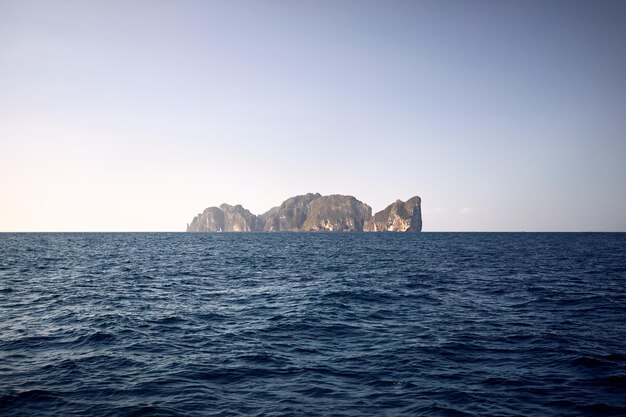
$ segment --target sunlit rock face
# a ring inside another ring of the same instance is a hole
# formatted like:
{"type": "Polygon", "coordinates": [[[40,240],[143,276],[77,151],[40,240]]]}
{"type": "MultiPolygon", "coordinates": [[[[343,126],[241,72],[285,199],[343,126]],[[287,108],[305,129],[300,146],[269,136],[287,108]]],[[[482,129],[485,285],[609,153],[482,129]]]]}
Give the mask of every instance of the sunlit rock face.
{"type": "Polygon", "coordinates": [[[420,197],[416,196],[404,202],[398,200],[387,207],[383,210],[377,213],[369,220],[365,224],[363,230],[369,232],[418,232],[422,231],[421,201],[420,197]]]}
{"type": "Polygon", "coordinates": [[[187,232],[249,232],[258,230],[258,217],[253,214],[248,210],[239,205],[233,206],[227,204],[223,204],[219,207],[210,207],[204,210],[202,214],[197,215],[187,227],[187,232]]]}
{"type": "Polygon", "coordinates": [[[258,217],[240,205],[232,206],[224,203],[219,207],[210,207],[195,217],[187,227],[187,232],[252,232],[256,231],[279,232],[325,232],[385,231],[406,232],[421,232],[422,223],[419,197],[414,197],[406,202],[397,201],[372,217],[371,207],[352,196],[336,195],[323,196],[317,192],[292,197],[258,217]]]}
{"type": "Polygon", "coordinates": [[[243,232],[249,232],[258,230],[258,217],[250,212],[249,210],[243,208],[241,205],[231,206],[227,204],[223,204],[219,207],[224,213],[224,231],[243,232]]]}
{"type": "Polygon", "coordinates": [[[266,219],[263,229],[265,231],[301,231],[303,225],[307,219],[309,208],[309,203],[317,199],[323,197],[318,193],[307,193],[309,194],[295,196],[288,199],[283,202],[274,213],[270,213],[273,209],[264,215],[266,219]]]}
{"type": "Polygon", "coordinates": [[[336,195],[323,196],[318,193],[308,193],[308,194],[292,197],[284,201],[281,206],[263,215],[265,218],[264,231],[362,231],[365,221],[371,217],[371,208],[354,197],[350,196],[336,195]]]}
{"type": "Polygon", "coordinates": [[[371,216],[371,207],[351,196],[335,195],[319,197],[308,204],[308,211],[306,220],[302,226],[301,231],[324,231],[347,232],[362,231],[364,224],[371,216]]]}
{"type": "Polygon", "coordinates": [[[224,227],[224,214],[222,210],[217,207],[210,207],[202,211],[204,212],[195,216],[191,223],[187,225],[187,232],[216,232],[223,231],[224,227]]]}

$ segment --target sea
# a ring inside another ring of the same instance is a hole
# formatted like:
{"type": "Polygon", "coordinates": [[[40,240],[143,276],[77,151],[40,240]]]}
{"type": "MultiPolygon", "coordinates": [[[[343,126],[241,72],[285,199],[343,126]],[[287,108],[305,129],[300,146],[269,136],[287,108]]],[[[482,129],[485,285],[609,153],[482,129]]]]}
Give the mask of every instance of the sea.
{"type": "Polygon", "coordinates": [[[0,233],[0,416],[552,416],[626,416],[626,233],[231,233],[68,233],[20,234],[0,233]]]}

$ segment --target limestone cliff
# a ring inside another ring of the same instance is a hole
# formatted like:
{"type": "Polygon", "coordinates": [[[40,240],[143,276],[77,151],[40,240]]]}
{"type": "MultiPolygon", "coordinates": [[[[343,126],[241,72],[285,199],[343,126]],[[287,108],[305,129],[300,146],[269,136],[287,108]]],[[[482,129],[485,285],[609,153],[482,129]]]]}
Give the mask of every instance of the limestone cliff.
{"type": "Polygon", "coordinates": [[[301,231],[302,227],[308,216],[309,203],[321,197],[320,193],[308,193],[308,194],[292,197],[284,201],[274,213],[267,212],[266,222],[263,227],[263,231],[301,231]]]}
{"type": "Polygon", "coordinates": [[[421,201],[420,197],[416,196],[404,202],[398,200],[387,207],[383,210],[377,213],[365,223],[363,230],[369,232],[391,231],[396,232],[420,232],[422,228],[421,207],[421,201]]]}
{"type": "Polygon", "coordinates": [[[202,214],[197,215],[187,227],[187,232],[249,232],[258,230],[258,217],[253,214],[248,210],[244,209],[241,205],[232,206],[227,204],[223,204],[219,207],[210,207],[204,210],[202,214]]]}
{"type": "Polygon", "coordinates": [[[240,205],[232,206],[224,203],[219,207],[209,207],[202,213],[197,215],[187,227],[187,232],[216,232],[289,231],[293,232],[310,231],[341,231],[345,232],[362,231],[403,231],[416,232],[421,231],[422,223],[419,197],[414,197],[406,202],[397,201],[372,217],[372,210],[368,205],[351,196],[337,195],[323,196],[317,192],[288,198],[280,205],[259,216],[253,214],[240,205]]]}
{"type": "Polygon", "coordinates": [[[364,223],[371,217],[372,208],[351,196],[335,195],[330,195],[317,198],[309,203],[307,217],[300,230],[303,231],[341,231],[345,232],[362,231],[364,223]]]}

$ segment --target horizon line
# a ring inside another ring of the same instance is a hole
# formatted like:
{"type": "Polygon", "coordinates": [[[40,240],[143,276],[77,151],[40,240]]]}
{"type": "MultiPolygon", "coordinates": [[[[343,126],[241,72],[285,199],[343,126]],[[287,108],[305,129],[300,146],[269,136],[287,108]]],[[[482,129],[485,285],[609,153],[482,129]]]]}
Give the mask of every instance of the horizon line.
{"type": "Polygon", "coordinates": [[[609,231],[605,230],[534,230],[530,231],[526,230],[505,230],[501,231],[493,230],[467,230],[445,231],[396,232],[382,231],[373,232],[357,231],[260,231],[216,232],[191,232],[176,230],[178,231],[0,231],[0,234],[68,234],[72,233],[77,234],[122,234],[126,233],[130,234],[163,233],[198,234],[385,234],[392,235],[438,233],[626,233],[626,230],[609,231]]]}

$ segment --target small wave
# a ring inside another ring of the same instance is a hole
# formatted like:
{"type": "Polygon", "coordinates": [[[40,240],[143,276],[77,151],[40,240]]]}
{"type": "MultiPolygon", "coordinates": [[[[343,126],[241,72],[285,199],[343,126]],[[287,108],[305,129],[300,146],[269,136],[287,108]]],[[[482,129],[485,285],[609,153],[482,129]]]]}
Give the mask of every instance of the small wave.
{"type": "Polygon", "coordinates": [[[296,391],[297,392],[303,395],[314,398],[326,397],[334,393],[334,390],[329,388],[322,387],[316,386],[318,387],[309,387],[296,391]]]}
{"type": "Polygon", "coordinates": [[[148,322],[156,324],[165,325],[173,325],[185,323],[188,321],[182,317],[178,316],[169,316],[161,318],[148,320],[148,322]]]}
{"type": "Polygon", "coordinates": [[[525,386],[527,382],[525,381],[521,381],[517,379],[513,379],[504,377],[490,377],[482,381],[482,383],[488,386],[505,387],[516,387],[525,386]]]}
{"type": "Polygon", "coordinates": [[[74,342],[79,345],[84,344],[91,344],[93,343],[98,344],[102,344],[109,343],[115,340],[115,336],[110,333],[99,331],[97,331],[91,334],[78,337],[74,342]]]}
{"type": "Polygon", "coordinates": [[[626,374],[614,374],[616,375],[611,375],[601,378],[594,379],[596,382],[600,383],[605,386],[615,389],[626,390],[626,374]]]}
{"type": "Polygon", "coordinates": [[[594,367],[605,366],[610,365],[610,362],[602,359],[588,356],[578,356],[572,360],[572,364],[579,366],[590,367],[594,367]]]}
{"type": "Polygon", "coordinates": [[[622,417],[626,415],[626,407],[613,405],[604,403],[593,403],[595,404],[578,405],[574,407],[576,410],[581,411],[587,413],[593,413],[594,415],[607,416],[618,416],[622,417]]]}
{"type": "Polygon", "coordinates": [[[38,389],[33,389],[24,391],[9,393],[4,395],[0,397],[0,410],[9,408],[13,406],[17,405],[22,402],[30,403],[47,401],[55,399],[56,395],[55,393],[50,391],[38,389]]]}

